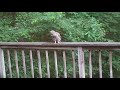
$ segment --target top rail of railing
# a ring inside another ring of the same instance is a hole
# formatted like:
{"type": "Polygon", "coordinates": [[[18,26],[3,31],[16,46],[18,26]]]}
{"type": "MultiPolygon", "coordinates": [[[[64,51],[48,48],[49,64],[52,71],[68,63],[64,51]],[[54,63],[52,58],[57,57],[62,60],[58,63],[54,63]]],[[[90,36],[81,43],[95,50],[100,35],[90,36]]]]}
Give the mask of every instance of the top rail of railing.
{"type": "Polygon", "coordinates": [[[81,47],[86,48],[95,48],[93,47],[98,48],[113,48],[120,49],[120,42],[62,42],[58,44],[56,44],[52,42],[0,42],[0,48],[11,48],[15,47],[16,48],[31,47],[47,47],[51,48],[52,46],[52,48],[56,47],[61,48],[61,47],[68,48],[66,47],[71,48],[81,47]]]}

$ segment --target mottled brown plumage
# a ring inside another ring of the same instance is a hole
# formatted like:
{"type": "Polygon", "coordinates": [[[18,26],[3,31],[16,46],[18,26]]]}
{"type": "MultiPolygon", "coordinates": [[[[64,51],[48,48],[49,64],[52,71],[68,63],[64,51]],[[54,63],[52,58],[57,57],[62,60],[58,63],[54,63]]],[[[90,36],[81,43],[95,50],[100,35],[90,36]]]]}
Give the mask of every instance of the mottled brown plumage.
{"type": "Polygon", "coordinates": [[[50,33],[51,36],[53,41],[56,43],[60,43],[61,42],[61,38],[60,33],[57,32],[53,30],[51,30],[50,33]]]}

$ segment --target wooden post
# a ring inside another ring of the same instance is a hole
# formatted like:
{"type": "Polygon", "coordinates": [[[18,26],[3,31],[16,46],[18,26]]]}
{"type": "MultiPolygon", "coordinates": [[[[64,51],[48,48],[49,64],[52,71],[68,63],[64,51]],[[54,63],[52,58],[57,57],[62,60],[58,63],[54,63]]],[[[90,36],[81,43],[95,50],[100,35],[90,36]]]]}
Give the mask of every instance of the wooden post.
{"type": "Polygon", "coordinates": [[[91,50],[89,50],[89,77],[92,78],[92,65],[91,54],[91,50]]]}
{"type": "Polygon", "coordinates": [[[72,55],[73,67],[73,78],[76,78],[76,72],[75,63],[75,59],[74,50],[72,50],[72,55]]]}
{"type": "Polygon", "coordinates": [[[22,52],[22,56],[23,66],[24,74],[24,78],[27,78],[26,72],[26,68],[25,57],[25,53],[23,49],[22,52]]]}
{"type": "Polygon", "coordinates": [[[45,50],[46,55],[46,59],[47,71],[47,75],[49,79],[50,77],[50,72],[49,61],[48,50],[45,50]]]}
{"type": "Polygon", "coordinates": [[[32,51],[31,49],[29,55],[30,53],[30,62],[31,68],[32,78],[34,78],[34,72],[33,59],[32,55],[32,51]]]}
{"type": "Polygon", "coordinates": [[[17,52],[15,48],[14,53],[14,55],[16,67],[17,78],[19,78],[19,72],[18,61],[17,52]]]}
{"type": "Polygon", "coordinates": [[[99,75],[101,79],[102,77],[102,60],[101,53],[101,49],[99,52],[99,75]]]}
{"type": "Polygon", "coordinates": [[[67,73],[66,60],[66,54],[64,50],[63,53],[63,57],[64,69],[64,78],[67,78],[67,73]]]}
{"type": "Polygon", "coordinates": [[[12,74],[11,63],[10,56],[10,52],[8,48],[7,50],[8,62],[9,68],[10,78],[12,78],[12,74]]]}
{"type": "Polygon", "coordinates": [[[82,53],[83,61],[83,78],[85,78],[85,64],[84,53],[84,49],[82,49],[82,53]]]}
{"type": "Polygon", "coordinates": [[[84,53],[82,47],[78,47],[78,61],[79,73],[79,77],[81,78],[85,78],[85,70],[84,67],[85,69],[84,64],[84,53]]]}
{"type": "Polygon", "coordinates": [[[40,78],[42,78],[42,74],[41,63],[41,58],[40,51],[38,49],[37,51],[38,63],[39,75],[40,78]]]}
{"type": "Polygon", "coordinates": [[[112,67],[112,51],[109,51],[109,59],[110,71],[110,78],[113,78],[113,74],[112,67]]]}
{"type": "Polygon", "coordinates": [[[4,58],[4,54],[2,49],[0,47],[0,78],[6,78],[5,67],[4,58]]]}
{"type": "Polygon", "coordinates": [[[56,77],[57,79],[58,77],[58,71],[57,58],[57,52],[55,50],[54,52],[55,64],[56,77]]]}

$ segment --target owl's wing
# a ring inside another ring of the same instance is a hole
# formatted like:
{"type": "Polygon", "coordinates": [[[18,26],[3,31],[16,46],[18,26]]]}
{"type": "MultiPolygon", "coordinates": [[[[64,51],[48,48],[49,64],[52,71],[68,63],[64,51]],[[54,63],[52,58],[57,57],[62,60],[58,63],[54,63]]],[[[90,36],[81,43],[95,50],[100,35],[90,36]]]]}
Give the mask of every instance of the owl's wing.
{"type": "Polygon", "coordinates": [[[60,43],[61,41],[61,37],[60,33],[57,32],[57,36],[59,36],[57,38],[60,43]]]}
{"type": "Polygon", "coordinates": [[[59,37],[61,37],[60,33],[56,32],[59,37]]]}

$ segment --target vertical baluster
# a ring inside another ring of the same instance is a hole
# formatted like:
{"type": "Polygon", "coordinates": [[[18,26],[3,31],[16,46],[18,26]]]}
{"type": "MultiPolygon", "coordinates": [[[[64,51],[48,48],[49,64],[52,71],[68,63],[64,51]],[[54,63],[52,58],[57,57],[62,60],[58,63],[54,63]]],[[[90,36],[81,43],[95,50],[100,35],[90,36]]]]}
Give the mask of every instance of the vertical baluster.
{"type": "Polygon", "coordinates": [[[14,53],[16,66],[17,78],[19,78],[19,72],[18,61],[17,52],[18,51],[14,50],[14,53]]]}
{"type": "Polygon", "coordinates": [[[83,65],[83,78],[85,78],[85,64],[84,53],[84,49],[82,49],[82,53],[83,65]]]}
{"type": "Polygon", "coordinates": [[[2,49],[0,47],[0,78],[6,78],[5,66],[4,57],[4,53],[2,49]]]}
{"type": "Polygon", "coordinates": [[[32,54],[32,50],[30,50],[30,62],[31,68],[32,78],[34,78],[34,72],[33,59],[32,54]]]}
{"type": "Polygon", "coordinates": [[[56,78],[58,78],[58,71],[57,58],[57,52],[55,50],[54,52],[55,64],[55,66],[56,78]]]}
{"type": "Polygon", "coordinates": [[[22,51],[22,56],[23,66],[24,74],[24,78],[26,78],[27,77],[26,72],[26,67],[25,58],[25,54],[23,49],[22,51]]]}
{"type": "Polygon", "coordinates": [[[45,51],[46,55],[46,60],[47,70],[48,78],[50,78],[50,74],[49,63],[48,50],[45,51]]]}
{"type": "Polygon", "coordinates": [[[79,77],[81,78],[85,78],[85,74],[84,63],[84,53],[82,47],[78,47],[78,61],[79,73],[79,77]]]}
{"type": "Polygon", "coordinates": [[[63,53],[63,57],[64,69],[64,78],[67,78],[67,74],[66,61],[66,55],[64,50],[63,53]]]}
{"type": "Polygon", "coordinates": [[[73,67],[73,78],[76,78],[76,74],[75,63],[75,59],[74,50],[72,50],[72,55],[73,67]]]}
{"type": "Polygon", "coordinates": [[[92,78],[92,65],[91,54],[91,50],[89,50],[89,77],[92,78]]]}
{"type": "Polygon", "coordinates": [[[40,52],[41,51],[37,50],[38,62],[39,73],[39,77],[42,78],[42,74],[41,63],[41,57],[40,52]]]}
{"type": "Polygon", "coordinates": [[[102,60],[101,55],[101,51],[99,51],[99,73],[101,79],[102,77],[102,60]]]}
{"type": "Polygon", "coordinates": [[[113,74],[112,67],[112,51],[109,51],[109,59],[110,71],[110,78],[113,78],[113,74]]]}
{"type": "Polygon", "coordinates": [[[8,62],[9,70],[10,78],[12,78],[12,74],[11,63],[10,56],[10,52],[7,48],[7,54],[8,62]]]}

